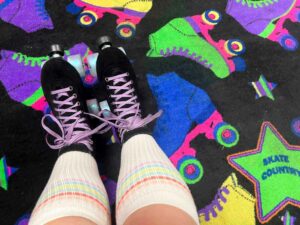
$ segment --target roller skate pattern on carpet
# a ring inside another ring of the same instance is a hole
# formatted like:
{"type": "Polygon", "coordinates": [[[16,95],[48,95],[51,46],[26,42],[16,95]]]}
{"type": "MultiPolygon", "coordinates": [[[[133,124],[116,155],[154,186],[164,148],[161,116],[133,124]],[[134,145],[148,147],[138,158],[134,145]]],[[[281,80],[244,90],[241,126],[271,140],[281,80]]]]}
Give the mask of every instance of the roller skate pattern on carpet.
{"type": "Polygon", "coordinates": [[[53,29],[53,24],[51,19],[45,7],[45,0],[0,0],[0,18],[4,21],[12,24],[24,30],[29,33],[37,31],[41,29],[53,29]]]}
{"type": "MultiPolygon", "coordinates": [[[[148,113],[163,111],[162,115],[149,125],[155,139],[191,189],[197,207],[200,225],[297,225],[300,220],[300,100],[299,51],[300,29],[300,0],[223,0],[215,1],[193,0],[166,0],[162,1],[148,0],[0,0],[0,221],[0,225],[27,225],[34,206],[49,177],[58,153],[47,146],[41,123],[42,116],[51,113],[42,91],[40,75],[43,65],[49,58],[50,46],[55,43],[63,47],[64,57],[79,73],[87,95],[88,111],[95,115],[102,109],[110,110],[104,93],[98,87],[96,64],[98,56],[97,38],[106,35],[110,36],[113,45],[119,47],[130,59],[137,74],[138,90],[141,95],[143,109],[148,113]]],[[[102,180],[108,193],[114,223],[116,192],[121,153],[120,139],[114,129],[107,135],[95,135],[95,154],[102,180]]]]}

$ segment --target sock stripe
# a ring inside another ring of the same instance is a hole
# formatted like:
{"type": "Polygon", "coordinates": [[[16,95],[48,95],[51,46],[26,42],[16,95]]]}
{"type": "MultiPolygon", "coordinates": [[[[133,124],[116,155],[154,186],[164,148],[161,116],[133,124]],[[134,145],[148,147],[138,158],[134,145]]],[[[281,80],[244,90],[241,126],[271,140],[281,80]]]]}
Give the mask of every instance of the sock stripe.
{"type": "Polygon", "coordinates": [[[29,223],[31,225],[36,225],[47,224],[55,219],[71,216],[86,218],[96,224],[110,225],[110,207],[105,188],[100,176],[96,161],[91,154],[73,150],[75,151],[69,151],[58,157],[47,184],[42,193],[32,213],[29,223]]]}
{"type": "Polygon", "coordinates": [[[100,199],[103,203],[108,204],[108,202],[105,194],[101,192],[101,188],[89,183],[82,180],[68,180],[64,181],[53,183],[50,187],[46,188],[50,191],[46,192],[47,194],[42,196],[41,201],[45,201],[44,200],[49,198],[54,195],[65,192],[65,191],[70,192],[80,192],[84,194],[90,195],[95,198],[100,199]]]}
{"type": "Polygon", "coordinates": [[[74,198],[74,196],[88,200],[93,202],[100,206],[108,215],[109,213],[107,209],[109,205],[106,196],[101,192],[101,188],[87,181],[76,179],[66,180],[58,182],[53,183],[52,185],[47,188],[49,190],[44,192],[45,194],[41,196],[40,202],[37,206],[34,213],[35,213],[42,208],[47,204],[53,200],[57,200],[57,198],[74,198]]]}
{"type": "Polygon", "coordinates": [[[171,179],[175,180],[183,185],[184,185],[181,178],[178,174],[174,169],[170,169],[166,167],[165,168],[154,166],[147,166],[149,167],[141,168],[135,173],[119,186],[118,196],[119,195],[123,196],[122,195],[126,192],[126,190],[130,189],[131,186],[148,177],[168,177],[171,179]]]}
{"type": "Polygon", "coordinates": [[[100,200],[96,199],[91,196],[82,193],[74,192],[64,192],[59,194],[51,196],[51,197],[45,200],[38,205],[36,207],[32,215],[36,214],[39,210],[41,210],[44,206],[48,204],[52,201],[56,201],[60,198],[69,198],[73,199],[75,196],[81,198],[85,199],[83,200],[88,200],[95,203],[107,214],[109,214],[109,212],[107,208],[100,200]]]}
{"type": "Polygon", "coordinates": [[[174,170],[174,168],[170,168],[172,167],[166,165],[164,162],[155,161],[153,162],[146,162],[138,165],[131,170],[127,175],[122,178],[119,182],[122,183],[132,175],[136,173],[138,170],[148,166],[158,166],[169,169],[174,170]]]}
{"type": "Polygon", "coordinates": [[[42,202],[45,199],[47,199],[54,195],[56,195],[62,193],[66,191],[69,192],[76,192],[85,194],[89,195],[94,198],[99,199],[101,200],[99,201],[105,202],[106,200],[106,198],[103,193],[95,189],[92,189],[87,187],[82,184],[75,184],[77,185],[71,184],[66,184],[64,185],[54,186],[51,188],[51,192],[48,192],[47,195],[43,196],[42,202]]]}
{"type": "Polygon", "coordinates": [[[180,182],[176,180],[166,176],[151,176],[153,177],[149,177],[137,182],[128,189],[118,202],[117,207],[116,209],[118,210],[125,199],[133,190],[138,188],[138,187],[143,185],[145,184],[150,185],[146,183],[150,181],[156,180],[160,183],[164,183],[163,182],[173,185],[173,186],[178,188],[178,187],[182,190],[186,191],[189,195],[190,193],[190,192],[188,188],[180,182]]]}

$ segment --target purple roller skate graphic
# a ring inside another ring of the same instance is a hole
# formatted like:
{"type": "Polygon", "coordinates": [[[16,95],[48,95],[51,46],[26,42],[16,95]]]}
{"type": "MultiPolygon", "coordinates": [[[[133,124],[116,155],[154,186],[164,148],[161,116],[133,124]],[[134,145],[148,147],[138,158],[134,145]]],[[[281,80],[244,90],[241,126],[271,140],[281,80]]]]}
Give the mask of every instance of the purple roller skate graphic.
{"type": "Polygon", "coordinates": [[[6,22],[14,25],[24,30],[29,33],[42,29],[53,29],[53,25],[52,21],[47,12],[45,8],[45,0],[0,0],[0,18],[6,22]]]}
{"type": "Polygon", "coordinates": [[[247,31],[251,33],[270,40],[274,42],[278,42],[283,48],[289,51],[295,51],[298,47],[298,40],[290,34],[288,30],[284,27],[284,23],[288,20],[295,22],[300,22],[300,0],[271,0],[271,5],[269,0],[256,1],[252,0],[228,0],[226,11],[229,15],[236,19],[247,31]]]}
{"type": "MultiPolygon", "coordinates": [[[[31,57],[23,54],[5,50],[1,50],[0,53],[1,57],[0,64],[0,80],[3,84],[10,98],[27,106],[29,106],[36,110],[41,111],[45,113],[49,113],[49,108],[44,97],[40,82],[40,78],[41,68],[42,63],[48,59],[48,56],[35,57],[31,57]]],[[[66,55],[76,54],[80,54],[84,57],[89,51],[85,44],[78,44],[68,51],[65,51],[66,55]]]]}

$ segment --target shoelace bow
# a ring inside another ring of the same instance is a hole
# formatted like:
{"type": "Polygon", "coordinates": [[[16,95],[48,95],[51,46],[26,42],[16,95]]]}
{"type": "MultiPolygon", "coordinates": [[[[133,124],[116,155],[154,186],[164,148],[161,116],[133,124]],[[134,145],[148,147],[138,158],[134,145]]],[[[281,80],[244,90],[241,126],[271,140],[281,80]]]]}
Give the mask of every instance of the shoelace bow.
{"type": "Polygon", "coordinates": [[[125,132],[144,126],[160,116],[162,114],[162,110],[153,115],[151,114],[144,118],[141,118],[140,104],[137,100],[137,96],[134,93],[135,89],[130,86],[134,83],[131,81],[127,81],[126,78],[130,75],[127,73],[117,75],[106,78],[106,83],[112,82],[112,85],[108,85],[107,89],[113,90],[114,94],[110,96],[113,100],[112,104],[115,105],[115,112],[117,115],[111,113],[111,119],[116,121],[114,126],[119,129],[119,134],[122,142],[125,132]]]}
{"type": "Polygon", "coordinates": [[[51,92],[55,99],[57,99],[52,102],[56,105],[55,111],[60,115],[56,118],[54,115],[48,114],[43,116],[42,121],[42,126],[45,130],[48,133],[46,137],[46,141],[50,148],[55,149],[59,149],[65,146],[68,146],[75,143],[80,143],[85,145],[91,150],[93,150],[92,146],[93,142],[91,139],[91,136],[96,133],[104,133],[111,129],[111,126],[115,124],[111,122],[110,123],[109,119],[104,119],[78,110],[79,102],[74,104],[75,99],[77,98],[76,94],[70,95],[70,93],[73,89],[72,87],[68,87],[57,90],[51,92]],[[87,123],[86,118],[82,114],[90,115],[91,116],[97,118],[103,122],[99,126],[92,130],[87,123]],[[53,122],[57,125],[60,130],[61,135],[57,133],[51,129],[45,124],[45,119],[51,118],[53,122]],[[49,135],[55,138],[52,145],[48,139],[49,135]]]}
{"type": "Polygon", "coordinates": [[[229,189],[228,191],[227,187],[223,187],[219,189],[214,199],[211,204],[210,204],[204,208],[198,211],[199,214],[205,214],[205,220],[208,221],[210,220],[210,213],[212,213],[212,216],[215,217],[217,216],[216,209],[215,211],[215,206],[217,207],[218,211],[221,211],[223,208],[221,204],[221,202],[226,203],[227,201],[227,200],[223,195],[224,192],[227,196],[229,193],[229,189]]]}

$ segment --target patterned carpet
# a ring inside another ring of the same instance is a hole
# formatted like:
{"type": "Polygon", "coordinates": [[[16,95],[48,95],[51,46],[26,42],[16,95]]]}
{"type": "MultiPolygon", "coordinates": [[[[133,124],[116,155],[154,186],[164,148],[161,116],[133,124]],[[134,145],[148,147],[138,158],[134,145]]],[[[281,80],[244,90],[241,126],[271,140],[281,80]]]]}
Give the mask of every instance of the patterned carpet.
{"type": "MultiPolygon", "coordinates": [[[[48,179],[58,154],[46,145],[40,122],[43,115],[50,112],[40,84],[40,73],[43,62],[48,59],[50,45],[56,43],[64,46],[66,59],[79,54],[87,65],[89,55],[97,51],[96,38],[109,34],[114,45],[123,47],[131,60],[138,76],[139,87],[145,112],[155,113],[160,108],[165,113],[152,124],[153,135],[191,189],[198,209],[200,224],[211,225],[252,225],[257,224],[280,225],[295,225],[300,223],[300,101],[300,69],[299,65],[300,51],[298,44],[300,40],[300,0],[220,0],[216,1],[194,0],[132,0],[59,0],[0,0],[0,207],[0,225],[26,225],[31,212],[48,179]]],[[[102,178],[109,193],[111,206],[114,210],[116,184],[118,176],[121,148],[111,133],[105,137],[95,136],[97,148],[96,156],[102,178]]],[[[91,70],[85,65],[85,75],[82,79],[91,98],[100,101],[101,97],[95,86],[91,70]]]]}

